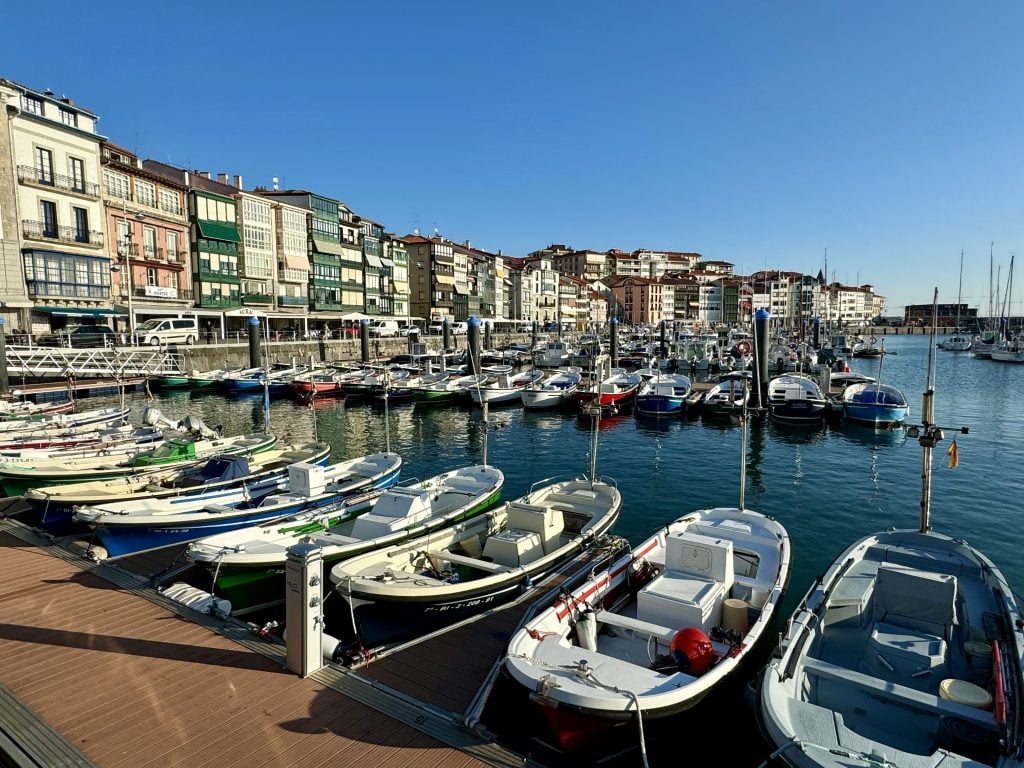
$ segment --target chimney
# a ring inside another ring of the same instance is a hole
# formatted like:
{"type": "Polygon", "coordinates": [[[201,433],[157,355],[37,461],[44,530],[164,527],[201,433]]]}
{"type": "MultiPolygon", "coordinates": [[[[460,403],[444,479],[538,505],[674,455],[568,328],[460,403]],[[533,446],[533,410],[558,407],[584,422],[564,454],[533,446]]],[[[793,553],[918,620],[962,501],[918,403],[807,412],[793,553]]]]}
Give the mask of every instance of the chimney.
{"type": "Polygon", "coordinates": [[[186,186],[186,187],[190,185],[190,176],[188,171],[184,171],[184,182],[186,186]]]}
{"type": "Polygon", "coordinates": [[[230,178],[229,174],[225,173],[219,173],[217,177],[218,182],[226,185],[230,183],[230,178]]]}
{"type": "Polygon", "coordinates": [[[244,190],[243,179],[241,175],[234,175],[235,184],[236,188],[240,190],[244,190]]]}

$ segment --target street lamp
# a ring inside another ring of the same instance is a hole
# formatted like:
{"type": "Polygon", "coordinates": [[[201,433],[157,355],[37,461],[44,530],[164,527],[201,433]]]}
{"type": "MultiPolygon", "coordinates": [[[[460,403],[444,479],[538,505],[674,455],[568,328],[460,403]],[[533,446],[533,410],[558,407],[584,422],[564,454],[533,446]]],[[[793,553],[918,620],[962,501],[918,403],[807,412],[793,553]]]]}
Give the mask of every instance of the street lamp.
{"type": "MultiPolygon", "coordinates": [[[[126,198],[123,198],[123,213],[126,230],[123,246],[124,267],[125,275],[125,286],[127,293],[127,300],[129,331],[129,343],[134,338],[135,322],[133,307],[133,295],[132,270],[130,262],[133,239],[133,226],[127,215],[126,198]]],[[[136,211],[134,219],[141,222],[145,219],[145,213],[136,211]]]]}

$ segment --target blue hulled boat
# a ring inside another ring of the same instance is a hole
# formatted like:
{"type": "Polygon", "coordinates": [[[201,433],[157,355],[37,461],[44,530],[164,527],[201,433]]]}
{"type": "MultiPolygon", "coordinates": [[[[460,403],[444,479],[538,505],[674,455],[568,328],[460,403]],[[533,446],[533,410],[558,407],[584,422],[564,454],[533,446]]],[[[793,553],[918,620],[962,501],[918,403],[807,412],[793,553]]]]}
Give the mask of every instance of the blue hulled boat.
{"type": "Polygon", "coordinates": [[[909,415],[909,403],[903,393],[893,386],[876,382],[853,384],[845,388],[840,397],[844,417],[850,420],[879,425],[904,423],[909,415]]]}
{"type": "Polygon", "coordinates": [[[662,373],[652,377],[647,384],[647,388],[641,393],[637,395],[636,402],[637,412],[644,415],[657,416],[680,416],[685,409],[686,399],[691,391],[691,380],[683,374],[670,374],[662,373]]]}
{"type": "Polygon", "coordinates": [[[376,488],[385,488],[397,482],[402,461],[398,454],[378,453],[336,464],[328,482],[328,468],[302,463],[289,465],[286,486],[283,490],[257,498],[241,499],[230,505],[209,504],[198,509],[182,509],[167,505],[139,505],[130,509],[111,510],[100,507],[87,507],[76,511],[75,519],[92,527],[103,546],[93,548],[92,556],[98,559],[123,556],[151,550],[245,527],[274,521],[308,510],[329,508],[355,494],[376,488]]]}

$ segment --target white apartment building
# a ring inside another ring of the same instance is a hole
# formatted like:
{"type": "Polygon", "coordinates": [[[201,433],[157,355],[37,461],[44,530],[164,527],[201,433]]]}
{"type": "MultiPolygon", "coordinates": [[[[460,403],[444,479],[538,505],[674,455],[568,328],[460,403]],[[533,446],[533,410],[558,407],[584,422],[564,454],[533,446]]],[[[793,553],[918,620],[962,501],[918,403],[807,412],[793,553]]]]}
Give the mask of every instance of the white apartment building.
{"type": "Polygon", "coordinates": [[[275,198],[269,198],[272,205],[275,234],[277,277],[276,303],[279,312],[305,317],[308,315],[308,290],[310,270],[307,237],[308,228],[307,219],[308,213],[305,209],[291,205],[275,198]]]}
{"type": "Polygon", "coordinates": [[[274,279],[277,265],[275,224],[273,214],[273,204],[270,199],[240,190],[237,210],[239,219],[238,228],[242,238],[239,262],[241,285],[241,301],[244,306],[273,307],[276,290],[274,279]]]}

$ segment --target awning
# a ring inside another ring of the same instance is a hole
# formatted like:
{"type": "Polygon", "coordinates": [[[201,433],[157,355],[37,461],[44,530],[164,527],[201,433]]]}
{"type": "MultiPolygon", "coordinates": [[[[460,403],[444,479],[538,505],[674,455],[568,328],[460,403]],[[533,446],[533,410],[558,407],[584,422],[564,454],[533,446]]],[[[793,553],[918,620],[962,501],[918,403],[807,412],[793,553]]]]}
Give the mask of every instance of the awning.
{"type": "Polygon", "coordinates": [[[434,277],[437,282],[446,285],[455,285],[455,279],[454,275],[450,275],[438,273],[435,273],[434,277]]]}
{"type": "Polygon", "coordinates": [[[367,253],[366,256],[367,265],[373,268],[383,269],[383,264],[380,258],[373,254],[367,253]]]}
{"type": "Polygon", "coordinates": [[[310,264],[308,258],[304,256],[285,256],[284,261],[286,268],[300,270],[308,272],[310,269],[310,264]]]}
{"type": "Polygon", "coordinates": [[[234,242],[240,242],[241,238],[235,225],[202,220],[196,221],[202,238],[234,242]]]}
{"type": "Polygon", "coordinates": [[[370,316],[364,314],[359,312],[348,312],[350,313],[343,314],[340,319],[345,320],[351,320],[356,321],[367,320],[371,319],[370,316]]]}
{"type": "Polygon", "coordinates": [[[32,311],[58,316],[91,317],[122,317],[126,314],[115,309],[89,308],[59,307],[46,307],[34,306],[32,311]]]}
{"type": "Polygon", "coordinates": [[[338,256],[346,255],[346,251],[340,243],[330,241],[326,241],[313,238],[314,249],[318,252],[338,256]]]}
{"type": "Polygon", "coordinates": [[[456,293],[462,295],[468,295],[468,290],[465,286],[455,283],[454,288],[456,293]]]}
{"type": "Polygon", "coordinates": [[[390,267],[388,268],[394,269],[395,263],[392,259],[385,257],[381,257],[381,261],[385,267],[390,267]]]}

